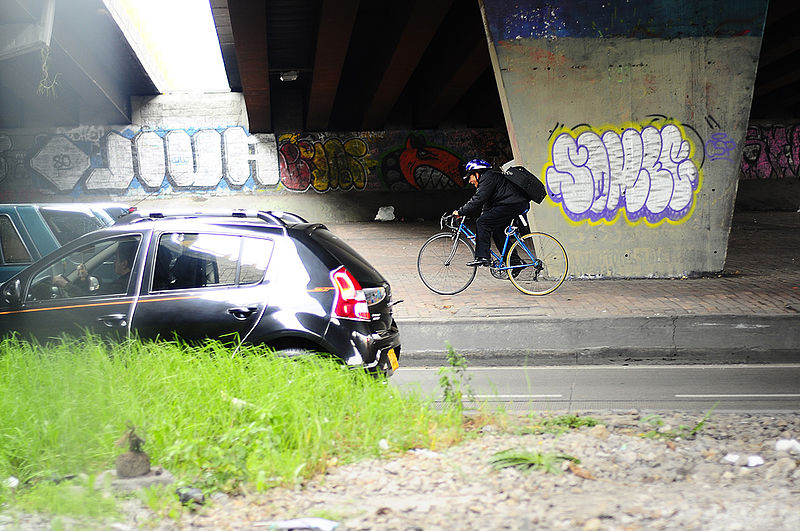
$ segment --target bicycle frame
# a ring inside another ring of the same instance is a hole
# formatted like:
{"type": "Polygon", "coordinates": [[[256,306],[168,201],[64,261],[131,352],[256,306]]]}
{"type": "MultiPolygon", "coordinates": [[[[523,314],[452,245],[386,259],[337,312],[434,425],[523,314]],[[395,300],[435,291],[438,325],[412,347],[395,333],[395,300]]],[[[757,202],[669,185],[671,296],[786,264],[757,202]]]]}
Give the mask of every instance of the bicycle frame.
{"type": "MultiPolygon", "coordinates": [[[[505,271],[518,268],[530,267],[527,264],[519,265],[504,266],[502,258],[510,248],[511,236],[519,243],[519,247],[523,249],[530,259],[535,263],[538,259],[532,254],[530,249],[524,244],[519,236],[517,227],[510,224],[505,230],[505,241],[500,255],[490,248],[490,253],[497,262],[499,266],[493,268],[501,271],[505,271]]],[[[468,238],[474,245],[476,236],[474,232],[465,225],[466,218],[461,216],[461,220],[457,229],[452,226],[450,228],[453,232],[454,237],[461,234],[468,238]]],[[[456,248],[454,245],[446,264],[449,265],[453,258],[456,248]]]]}

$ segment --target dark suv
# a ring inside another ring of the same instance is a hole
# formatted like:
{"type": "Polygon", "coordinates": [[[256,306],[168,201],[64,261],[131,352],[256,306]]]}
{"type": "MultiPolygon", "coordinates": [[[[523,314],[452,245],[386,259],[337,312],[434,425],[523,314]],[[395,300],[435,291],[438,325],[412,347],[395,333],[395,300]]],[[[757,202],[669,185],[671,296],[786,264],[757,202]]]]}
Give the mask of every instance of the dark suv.
{"type": "Polygon", "coordinates": [[[398,365],[401,338],[392,315],[393,299],[388,281],[361,256],[321,224],[310,223],[290,213],[236,211],[225,215],[196,214],[191,215],[135,214],[111,227],[86,234],[35,263],[0,286],[0,336],[14,332],[43,341],[64,334],[78,337],[87,331],[119,339],[134,336],[144,339],[175,338],[196,342],[208,338],[267,345],[290,355],[311,351],[334,354],[347,365],[391,375],[398,365]]]}

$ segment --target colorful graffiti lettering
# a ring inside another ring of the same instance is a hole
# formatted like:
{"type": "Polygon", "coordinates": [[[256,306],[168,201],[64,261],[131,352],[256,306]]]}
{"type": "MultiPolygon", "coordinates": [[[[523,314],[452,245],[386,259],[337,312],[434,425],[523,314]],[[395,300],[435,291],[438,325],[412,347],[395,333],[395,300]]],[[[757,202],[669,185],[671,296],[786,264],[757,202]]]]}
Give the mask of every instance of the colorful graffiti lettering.
{"type": "Polygon", "coordinates": [[[575,222],[587,220],[592,223],[614,223],[622,211],[632,224],[643,220],[654,225],[665,221],[680,222],[691,214],[696,192],[700,189],[701,171],[692,159],[694,150],[681,125],[673,122],[667,122],[661,125],[632,125],[627,128],[598,130],[583,126],[576,130],[562,129],[552,135],[549,150],[550,159],[544,169],[548,193],[551,199],[560,204],[566,217],[575,222]]]}
{"type": "Polygon", "coordinates": [[[462,163],[461,159],[446,149],[428,145],[424,137],[420,135],[408,135],[404,146],[390,151],[383,157],[381,168],[383,178],[389,188],[397,191],[414,189],[418,190],[443,189],[463,186],[459,168],[462,163]]]}
{"type": "Polygon", "coordinates": [[[322,135],[315,139],[296,135],[284,135],[279,138],[278,158],[281,181],[288,190],[303,192],[312,189],[321,192],[337,189],[342,190],[363,190],[367,183],[367,169],[364,161],[368,151],[366,142],[359,137],[343,140],[336,138],[326,138],[322,135]]]}
{"type": "Polygon", "coordinates": [[[800,124],[787,127],[773,125],[769,126],[752,125],[748,127],[743,149],[742,162],[742,173],[744,179],[760,179],[773,178],[800,177],[800,124]]]}

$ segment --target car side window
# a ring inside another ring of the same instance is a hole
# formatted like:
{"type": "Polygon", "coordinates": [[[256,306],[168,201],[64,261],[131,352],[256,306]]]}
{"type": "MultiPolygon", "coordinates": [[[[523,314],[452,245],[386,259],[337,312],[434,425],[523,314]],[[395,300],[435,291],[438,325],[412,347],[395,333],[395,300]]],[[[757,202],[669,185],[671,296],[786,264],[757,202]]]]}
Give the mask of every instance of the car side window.
{"type": "Polygon", "coordinates": [[[47,265],[35,274],[26,296],[26,301],[33,301],[103,295],[126,294],[140,241],[140,236],[125,236],[104,240],[86,245],[47,265]]]}
{"type": "Polygon", "coordinates": [[[229,286],[259,282],[263,276],[270,257],[273,244],[271,240],[227,235],[196,233],[166,233],[160,236],[156,253],[153,277],[153,291],[229,286]]]}
{"type": "Polygon", "coordinates": [[[63,210],[42,208],[41,215],[53,233],[60,245],[65,245],[71,241],[87,233],[103,227],[103,224],[93,215],[83,212],[76,212],[63,210]]]}
{"type": "Polygon", "coordinates": [[[32,258],[12,221],[8,215],[0,215],[0,250],[2,253],[2,260],[0,263],[11,264],[22,264],[32,262],[32,258]]]}

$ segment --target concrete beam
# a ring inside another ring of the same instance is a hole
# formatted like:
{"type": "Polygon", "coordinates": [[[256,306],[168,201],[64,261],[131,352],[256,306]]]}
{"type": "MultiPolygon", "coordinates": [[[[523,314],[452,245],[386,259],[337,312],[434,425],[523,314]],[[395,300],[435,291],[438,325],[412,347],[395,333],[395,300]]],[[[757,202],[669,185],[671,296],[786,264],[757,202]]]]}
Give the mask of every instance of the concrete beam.
{"type": "Polygon", "coordinates": [[[228,1],[232,32],[235,37],[235,45],[245,101],[248,112],[249,130],[254,133],[272,132],[272,125],[267,37],[265,30],[266,22],[266,6],[264,1],[228,1]]]}
{"type": "Polygon", "coordinates": [[[328,126],[349,44],[358,10],[359,0],[324,0],[322,4],[313,71],[306,126],[307,130],[325,130],[328,126]]]}
{"type": "Polygon", "coordinates": [[[368,105],[362,125],[365,130],[374,129],[382,127],[403,90],[449,9],[452,2],[451,0],[416,0],[388,65],[368,105]]]}

